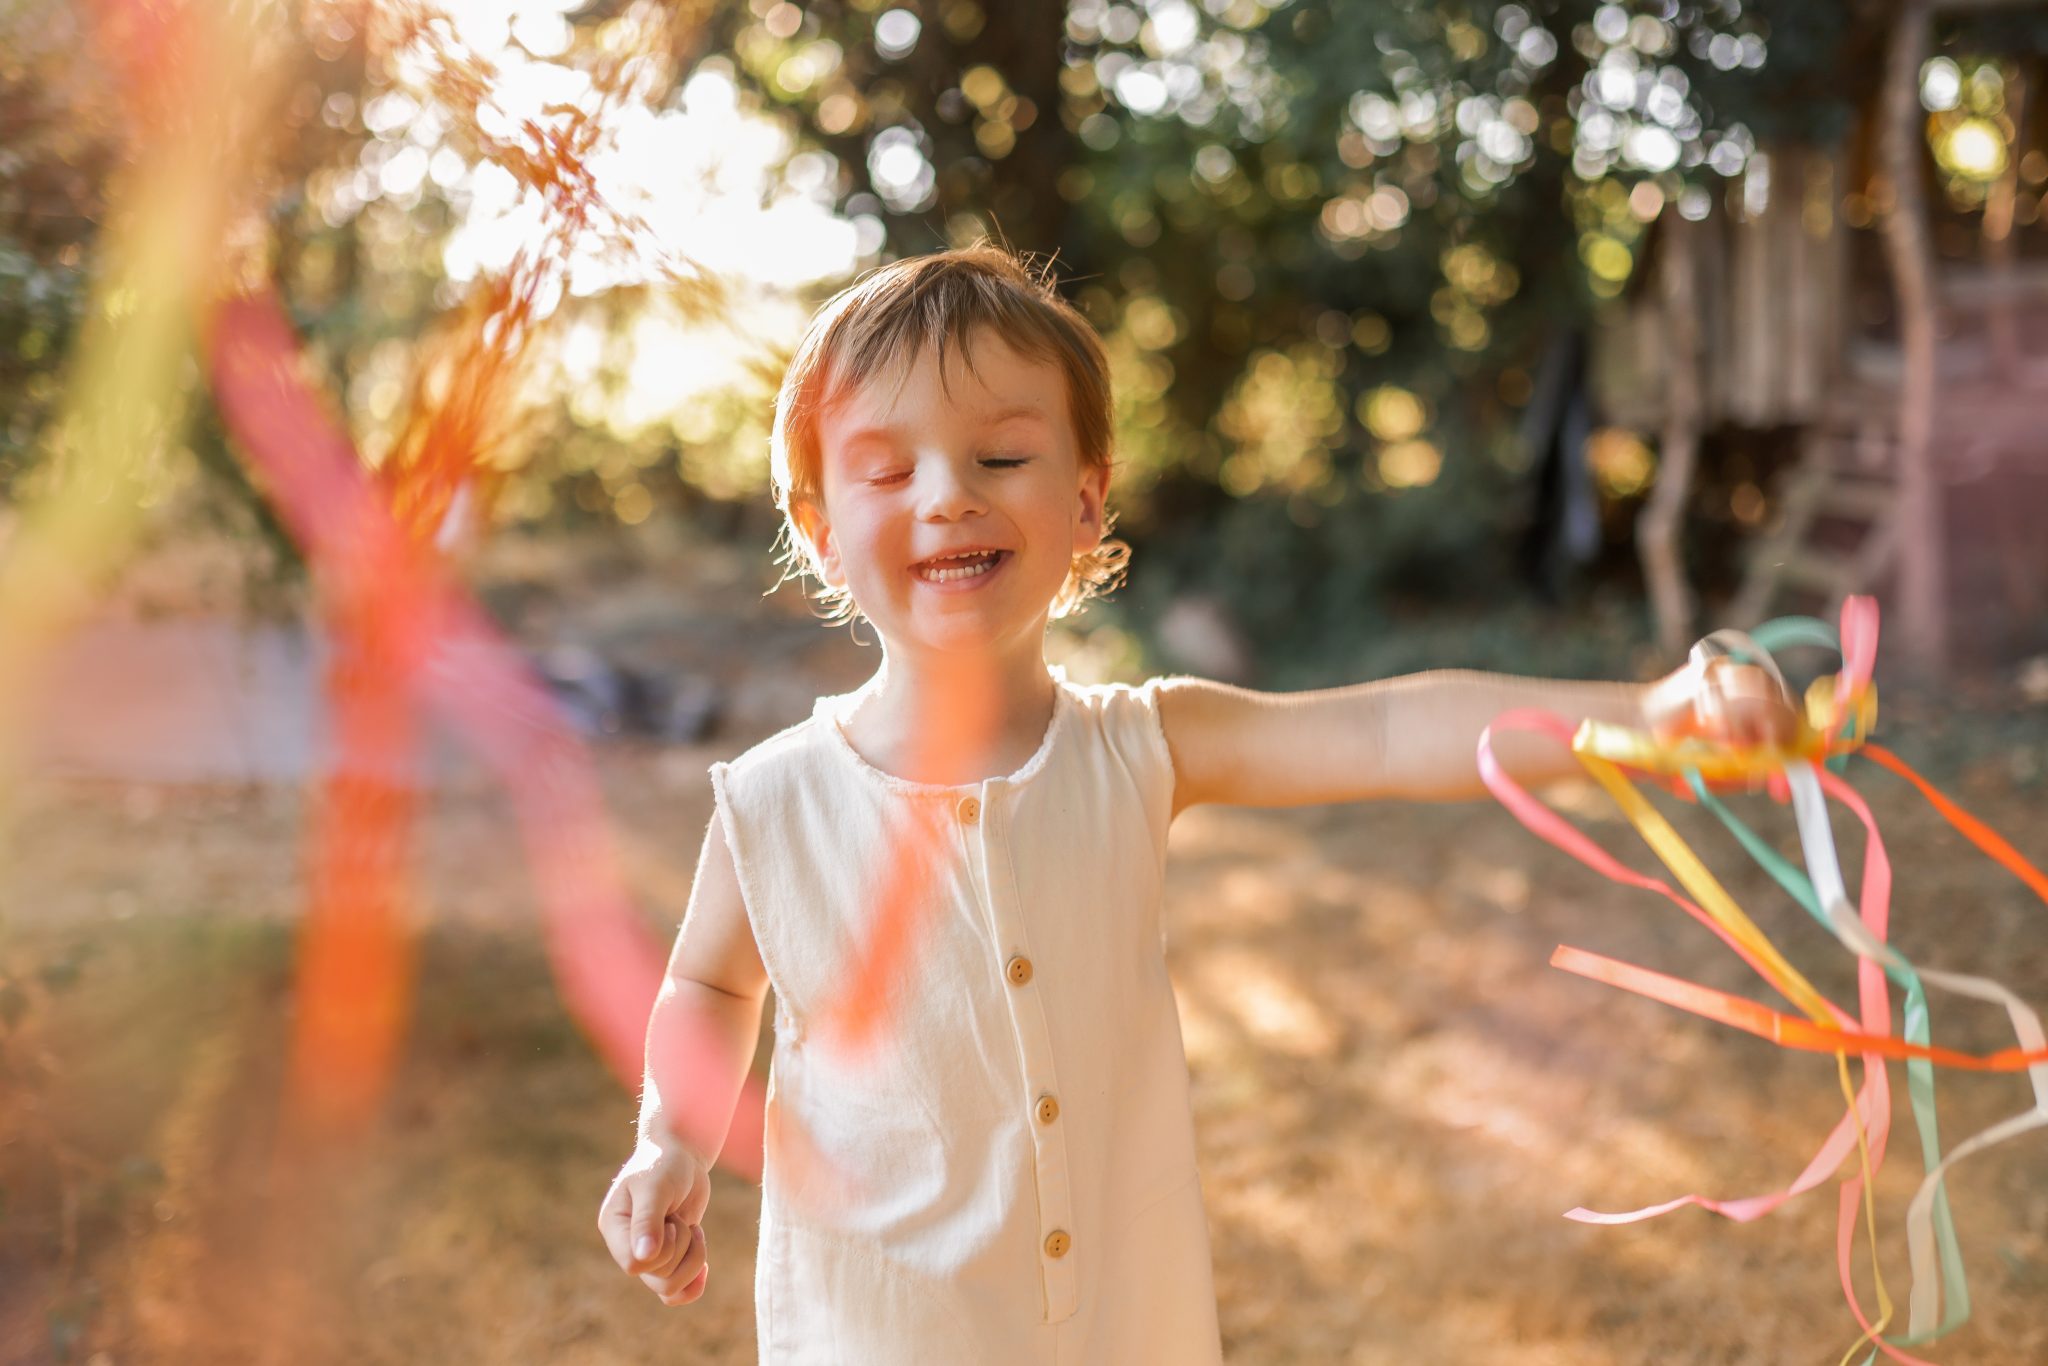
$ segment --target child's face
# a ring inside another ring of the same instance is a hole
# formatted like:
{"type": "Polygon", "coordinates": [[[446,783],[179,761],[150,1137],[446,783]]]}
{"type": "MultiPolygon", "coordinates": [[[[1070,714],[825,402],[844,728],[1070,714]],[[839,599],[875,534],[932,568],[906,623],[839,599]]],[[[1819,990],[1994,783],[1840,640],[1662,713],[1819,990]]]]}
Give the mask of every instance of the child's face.
{"type": "Polygon", "coordinates": [[[948,348],[944,381],[929,348],[899,374],[880,375],[833,404],[819,420],[823,508],[798,507],[799,523],[816,548],[826,583],[849,590],[855,603],[892,647],[940,652],[995,651],[1041,640],[1052,603],[1067,577],[1073,556],[1098,547],[1108,471],[1083,462],[1077,448],[1064,377],[1057,365],[1018,353],[991,331],[974,336],[972,371],[956,348],[948,348]],[[994,555],[952,561],[943,569],[930,561],[962,551],[993,551],[994,555]]]}

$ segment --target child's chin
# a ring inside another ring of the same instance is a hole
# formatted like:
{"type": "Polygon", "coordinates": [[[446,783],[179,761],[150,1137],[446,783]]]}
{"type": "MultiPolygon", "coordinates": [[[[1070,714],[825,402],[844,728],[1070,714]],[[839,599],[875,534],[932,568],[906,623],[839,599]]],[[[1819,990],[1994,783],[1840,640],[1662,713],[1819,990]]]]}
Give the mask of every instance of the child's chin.
{"type": "Polygon", "coordinates": [[[1028,624],[1013,618],[1011,612],[998,615],[956,610],[939,613],[919,613],[906,627],[907,642],[932,651],[956,653],[986,650],[997,646],[1028,624]]]}
{"type": "Polygon", "coordinates": [[[969,617],[965,614],[954,614],[950,619],[941,621],[924,620],[915,624],[911,633],[917,643],[934,649],[947,650],[969,649],[993,643],[1005,633],[996,622],[969,617]]]}

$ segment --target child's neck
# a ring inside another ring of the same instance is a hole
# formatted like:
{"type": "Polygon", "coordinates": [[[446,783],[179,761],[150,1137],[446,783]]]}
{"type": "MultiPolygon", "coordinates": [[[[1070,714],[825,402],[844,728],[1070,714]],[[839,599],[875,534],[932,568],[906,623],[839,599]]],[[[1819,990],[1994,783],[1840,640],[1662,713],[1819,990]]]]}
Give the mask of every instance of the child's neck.
{"type": "Polygon", "coordinates": [[[842,727],[850,744],[874,767],[909,781],[947,786],[970,784],[1015,772],[1031,759],[1042,743],[1054,710],[1056,686],[1044,662],[1041,645],[1008,658],[885,652],[882,666],[858,692],[853,712],[842,727]]]}

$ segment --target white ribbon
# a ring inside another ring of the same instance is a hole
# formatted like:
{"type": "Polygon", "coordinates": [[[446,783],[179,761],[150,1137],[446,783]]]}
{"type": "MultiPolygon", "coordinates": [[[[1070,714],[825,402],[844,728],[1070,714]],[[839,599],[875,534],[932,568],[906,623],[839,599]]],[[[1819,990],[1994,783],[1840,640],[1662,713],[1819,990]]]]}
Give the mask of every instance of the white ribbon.
{"type": "MultiPolygon", "coordinates": [[[[2028,1110],[1994,1125],[1954,1146],[1942,1161],[1926,1175],[1908,1208],[1907,1227],[1912,1283],[1908,1332],[1915,1337],[1932,1330],[1939,1314],[1939,1276],[1932,1271],[1936,1250],[1931,1209],[1946,1170],[1965,1157],[2033,1129],[2048,1126],[2048,1061],[2027,1069],[2036,1104],[2028,1110]]],[[[1834,843],[1826,798],[1812,764],[1795,760],[1785,769],[1807,871],[1835,936],[1853,952],[1891,968],[1906,961],[1866,927],[1849,900],[1834,843]]],[[[1965,996],[2005,1007],[2021,1048],[2029,1052],[2048,1049],[2048,1039],[2038,1015],[2010,990],[1988,978],[1910,967],[1922,980],[1965,996]]]]}

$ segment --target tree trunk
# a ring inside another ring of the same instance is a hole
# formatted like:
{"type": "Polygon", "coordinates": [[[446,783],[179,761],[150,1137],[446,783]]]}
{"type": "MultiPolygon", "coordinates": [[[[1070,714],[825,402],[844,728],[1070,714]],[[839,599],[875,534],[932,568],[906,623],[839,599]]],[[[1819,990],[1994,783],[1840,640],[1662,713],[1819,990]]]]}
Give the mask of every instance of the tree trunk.
{"type": "Polygon", "coordinates": [[[1752,156],[1737,190],[1743,206],[1731,215],[1730,233],[1734,323],[1732,367],[1735,379],[1727,415],[1744,427],[1772,426],[1770,408],[1776,347],[1772,268],[1771,207],[1778,185],[1776,147],[1765,147],[1752,156]]]}
{"type": "Polygon", "coordinates": [[[1990,188],[1982,218],[1982,232],[1990,282],[1987,322],[1992,373],[2004,384],[2016,381],[2020,367],[2020,344],[2013,285],[2015,250],[2013,227],[2028,93],[2024,66],[2015,66],[2006,84],[2006,109],[2015,129],[2007,150],[2007,165],[1996,183],[1990,188]]]}
{"type": "Polygon", "coordinates": [[[1683,518],[1693,478],[1700,430],[1699,295],[1695,265],[1696,241],[1703,227],[1685,220],[1674,207],[1667,209],[1659,228],[1663,235],[1661,281],[1666,347],[1666,405],[1656,485],[1637,522],[1638,548],[1653,607],[1660,647],[1671,657],[1685,652],[1693,633],[1695,602],[1683,567],[1683,518]]]}
{"type": "Polygon", "coordinates": [[[1920,70],[1930,51],[1932,0],[1900,0],[1885,76],[1883,165],[1890,185],[1883,216],[1884,238],[1895,287],[1901,336],[1902,368],[1898,410],[1900,600],[1903,636],[1913,665],[1930,676],[1940,676],[1948,662],[1941,492],[1933,467],[1932,435],[1936,376],[1935,301],[1922,176],[1924,133],[1918,86],[1920,70]]]}

